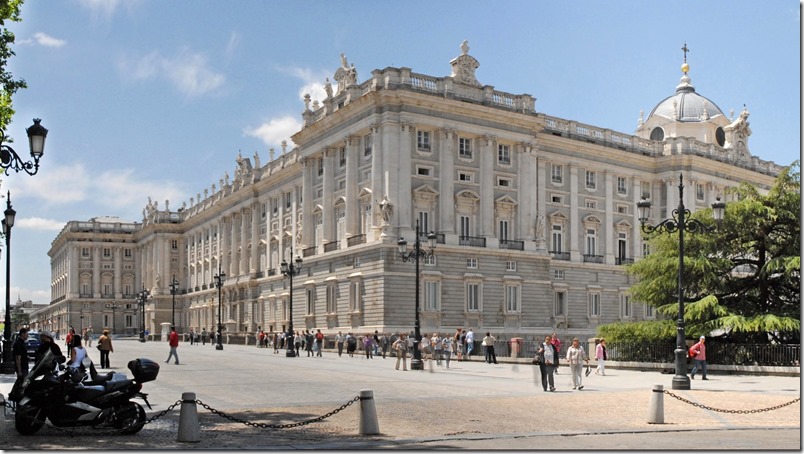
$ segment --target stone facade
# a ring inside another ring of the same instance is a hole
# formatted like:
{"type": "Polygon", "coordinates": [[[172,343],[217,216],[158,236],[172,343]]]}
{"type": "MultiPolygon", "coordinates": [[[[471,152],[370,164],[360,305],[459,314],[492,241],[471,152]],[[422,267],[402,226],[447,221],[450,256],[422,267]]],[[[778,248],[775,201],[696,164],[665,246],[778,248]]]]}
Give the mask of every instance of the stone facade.
{"type": "MultiPolygon", "coordinates": [[[[678,204],[678,175],[684,171],[684,205],[692,211],[709,207],[718,196],[729,202],[727,189],[745,181],[767,190],[780,167],[747,154],[747,110],[733,121],[698,98],[704,107],[697,118],[665,116],[667,108],[657,109],[630,135],[537,112],[533,96],[504,93],[477,81],[474,72],[479,65],[464,43],[448,77],[422,76],[405,67],[376,70],[362,83],[344,57],[336,75],[337,93],[328,85],[326,100],[304,99],[303,128],[292,137],[296,146],[261,164],[259,157],[236,157],[233,180],[228,174],[174,211],[149,200],[140,223],[69,222],[52,245],[53,297],[51,305],[37,314],[40,325],[64,332],[82,310],[92,314],[94,326],[108,325],[110,300],[125,305],[117,324],[135,332],[139,329],[134,294],[144,287],[153,295],[145,306],[147,327],[152,331],[171,318],[173,306],[169,283],[177,278],[176,323],[182,331],[215,327],[219,300],[213,277],[224,272],[222,320],[228,334],[252,334],[260,328],[271,331],[287,329],[291,293],[294,328],[336,332],[411,331],[414,324],[415,266],[400,257],[396,242],[403,237],[412,246],[417,226],[436,235],[435,256],[421,262],[421,331],[453,333],[456,327],[472,327],[476,333],[491,331],[500,339],[540,336],[557,330],[562,338],[590,338],[599,324],[654,317],[650,310],[627,295],[632,282],[624,267],[646,253],[635,208],[642,196],[653,200],[654,221],[669,217],[678,204]],[[301,274],[290,281],[281,274],[280,264],[301,256],[301,274]],[[699,133],[722,128],[723,134],[699,133]]],[[[689,100],[691,83],[685,69],[681,86],[689,100]]]]}

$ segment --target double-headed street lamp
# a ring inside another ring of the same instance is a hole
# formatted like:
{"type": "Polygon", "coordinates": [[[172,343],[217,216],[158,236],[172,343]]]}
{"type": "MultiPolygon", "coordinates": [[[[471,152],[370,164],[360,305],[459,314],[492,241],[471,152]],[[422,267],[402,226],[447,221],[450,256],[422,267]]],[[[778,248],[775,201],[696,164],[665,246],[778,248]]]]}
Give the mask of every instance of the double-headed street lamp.
{"type": "MultiPolygon", "coordinates": [[[[284,259],[280,266],[281,273],[285,276],[289,278],[289,297],[288,318],[289,324],[285,342],[287,347],[286,353],[286,357],[293,357],[297,355],[294,349],[293,313],[293,277],[300,275],[303,259],[297,255],[294,263],[289,263],[284,259]]],[[[290,256],[293,256],[291,247],[290,252],[290,256]]]]}
{"type": "Polygon", "coordinates": [[[170,291],[172,296],[172,311],[171,326],[175,328],[175,297],[178,290],[179,283],[176,279],[174,274],[171,281],[169,284],[170,291]]]}
{"type": "MultiPolygon", "coordinates": [[[[26,129],[29,140],[29,148],[33,161],[24,162],[13,148],[6,143],[8,139],[4,131],[0,130],[0,168],[8,176],[8,170],[12,169],[18,172],[22,170],[32,176],[38,172],[40,158],[43,156],[45,140],[48,130],[40,124],[41,119],[34,119],[34,124],[26,129]]],[[[16,373],[11,350],[11,319],[10,296],[10,233],[14,223],[14,217],[16,213],[11,206],[9,191],[7,202],[7,208],[4,212],[3,231],[6,236],[7,259],[6,264],[6,290],[3,356],[2,364],[0,364],[0,373],[9,374],[16,373]]]]}
{"type": "Polygon", "coordinates": [[[221,336],[222,334],[222,289],[226,276],[219,266],[219,273],[214,276],[214,281],[213,285],[218,289],[218,315],[217,334],[216,338],[217,342],[216,346],[216,350],[222,350],[223,348],[221,336]]]}
{"type": "Polygon", "coordinates": [[[145,329],[145,304],[147,300],[150,296],[150,292],[145,288],[143,287],[141,291],[137,295],[137,301],[140,307],[141,315],[141,323],[140,342],[146,342],[145,329]]]}
{"type": "Polygon", "coordinates": [[[115,313],[116,309],[120,308],[120,306],[116,305],[114,301],[110,302],[112,303],[107,303],[105,306],[106,310],[111,309],[113,313],[112,322],[113,320],[112,334],[115,334],[116,330],[116,320],[115,313]]]}
{"type": "Polygon", "coordinates": [[[423,363],[419,346],[421,340],[420,325],[420,270],[419,261],[433,257],[437,238],[435,233],[431,231],[427,236],[427,240],[429,245],[429,250],[422,249],[420,226],[417,218],[416,229],[416,238],[413,250],[407,253],[407,241],[402,238],[398,241],[398,246],[400,254],[404,262],[415,260],[415,318],[413,358],[411,361],[411,370],[423,370],[423,363]]]}
{"type": "MultiPolygon", "coordinates": [[[[679,174],[679,205],[672,213],[672,217],[664,220],[655,226],[648,224],[651,203],[644,198],[637,203],[638,215],[643,232],[650,234],[655,232],[664,233],[679,233],[679,263],[677,279],[678,316],[677,323],[677,345],[675,351],[675,375],[672,381],[672,389],[690,390],[690,380],[687,374],[686,353],[687,355],[684,315],[684,233],[710,232],[714,229],[695,219],[690,219],[690,211],[686,209],[683,203],[683,174],[679,174]]],[[[712,205],[714,219],[718,225],[722,222],[726,204],[718,197],[712,205]]]]}

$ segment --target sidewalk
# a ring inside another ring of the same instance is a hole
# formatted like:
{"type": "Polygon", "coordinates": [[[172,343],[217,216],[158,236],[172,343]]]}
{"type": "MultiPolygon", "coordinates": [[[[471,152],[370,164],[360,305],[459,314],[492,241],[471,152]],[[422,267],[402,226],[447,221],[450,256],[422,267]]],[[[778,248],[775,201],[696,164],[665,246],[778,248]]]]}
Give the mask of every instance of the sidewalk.
{"type": "MultiPolygon", "coordinates": [[[[326,351],[323,358],[286,358],[282,352],[248,346],[227,345],[219,352],[212,345],[194,346],[183,343],[178,350],[182,365],[160,363],[162,368],[156,381],[143,384],[154,409],[148,413],[150,417],[180,399],[182,392],[196,392],[197,399],[215,409],[255,423],[281,424],[311,419],[336,409],[357,395],[361,389],[373,389],[381,436],[359,436],[359,402],[320,422],[292,429],[260,429],[232,422],[198,406],[202,441],[190,444],[176,442],[180,407],[131,436],[97,435],[89,428],[73,439],[49,427],[32,437],[22,437],[13,429],[13,419],[0,428],[1,449],[74,449],[78,446],[93,449],[341,449],[426,448],[477,449],[583,449],[621,449],[627,445],[643,449],[686,449],[689,431],[705,429],[705,436],[695,438],[699,449],[800,449],[800,402],[766,413],[721,413],[689,405],[664,393],[664,425],[646,423],[652,386],[658,383],[678,396],[713,408],[746,411],[776,406],[800,397],[800,377],[711,375],[708,381],[694,380],[690,391],[670,390],[672,375],[609,368],[606,376],[586,376],[583,391],[572,391],[567,367],[560,368],[555,393],[542,392],[538,368],[519,364],[490,365],[481,361],[452,362],[449,370],[426,363],[426,371],[395,371],[393,359],[339,356],[326,351]]],[[[167,343],[118,340],[110,363],[122,373],[128,360],[141,356],[164,362],[168,351],[167,343]]],[[[14,381],[0,375],[0,393],[6,394],[14,381]]]]}

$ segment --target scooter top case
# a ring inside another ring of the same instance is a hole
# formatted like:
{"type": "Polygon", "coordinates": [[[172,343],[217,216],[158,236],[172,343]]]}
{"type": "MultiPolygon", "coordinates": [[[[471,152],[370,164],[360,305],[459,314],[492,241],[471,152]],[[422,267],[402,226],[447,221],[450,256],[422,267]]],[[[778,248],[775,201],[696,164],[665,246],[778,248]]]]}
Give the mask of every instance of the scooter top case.
{"type": "Polygon", "coordinates": [[[144,358],[140,358],[129,361],[128,368],[133,373],[135,382],[142,383],[155,380],[158,374],[160,368],[159,364],[151,360],[144,358]]]}

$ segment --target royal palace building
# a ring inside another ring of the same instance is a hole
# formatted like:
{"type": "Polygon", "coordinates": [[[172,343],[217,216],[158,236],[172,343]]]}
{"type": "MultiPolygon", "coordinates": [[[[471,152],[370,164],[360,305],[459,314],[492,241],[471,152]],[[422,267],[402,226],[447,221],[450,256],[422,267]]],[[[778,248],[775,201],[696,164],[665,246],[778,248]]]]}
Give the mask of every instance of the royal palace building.
{"type": "Polygon", "coordinates": [[[397,241],[405,238],[410,249],[415,243],[418,225],[423,249],[430,252],[428,233],[436,239],[433,253],[420,261],[420,315],[422,332],[453,333],[458,326],[495,334],[498,339],[534,338],[556,330],[561,337],[590,338],[599,324],[654,318],[652,308],[630,298],[627,265],[648,254],[635,208],[642,197],[653,201],[653,222],[669,217],[679,203],[679,176],[683,173],[684,205],[692,211],[709,208],[717,198],[730,202],[729,189],[745,181],[767,191],[782,168],[749,153],[748,110],[726,116],[715,103],[696,92],[685,61],[679,85],[646,116],[641,114],[633,135],[538,112],[533,95],[506,93],[479,82],[474,75],[479,65],[464,43],[446,78],[418,74],[408,67],[377,69],[362,83],[344,56],[322,101],[305,96],[302,129],[292,137],[295,147],[275,153],[263,164],[258,156],[236,156],[234,168],[177,208],[149,200],[140,222],[125,222],[113,217],[69,222],[51,244],[52,302],[32,316],[33,325],[60,332],[80,325],[135,335],[144,327],[155,334],[174,319],[179,331],[215,329],[220,307],[225,337],[236,343],[260,330],[285,331],[292,320],[295,329],[320,329],[325,333],[410,332],[415,320],[416,265],[401,258],[397,241]],[[281,271],[282,260],[298,265],[301,272],[290,281],[281,271]],[[148,289],[149,297],[141,304],[138,293],[148,289]]]}

